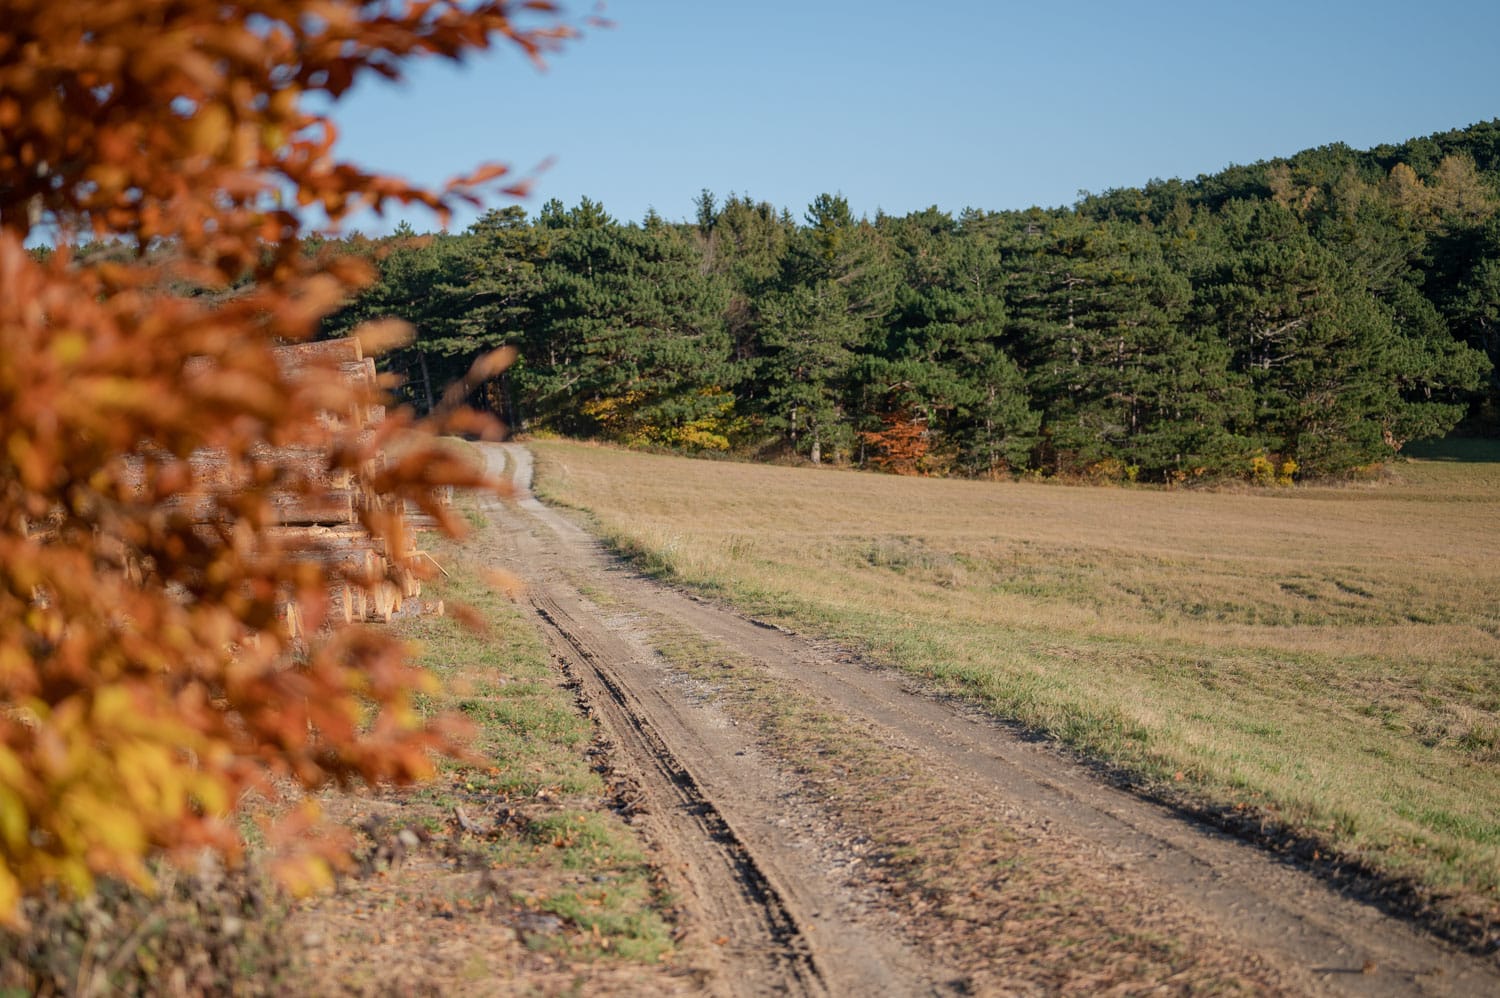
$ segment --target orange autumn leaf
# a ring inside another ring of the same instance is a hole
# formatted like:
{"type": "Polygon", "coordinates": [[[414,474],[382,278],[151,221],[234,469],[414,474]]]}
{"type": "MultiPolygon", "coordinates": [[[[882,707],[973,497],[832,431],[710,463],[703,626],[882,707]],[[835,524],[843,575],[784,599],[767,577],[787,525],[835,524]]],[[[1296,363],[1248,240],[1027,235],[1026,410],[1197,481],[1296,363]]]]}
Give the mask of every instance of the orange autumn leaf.
{"type": "MultiPolygon", "coordinates": [[[[338,476],[365,473],[377,450],[404,436],[401,459],[368,474],[384,503],[431,503],[435,488],[479,484],[478,473],[445,457],[410,415],[397,413],[366,436],[345,417],[381,402],[379,384],[350,382],[335,365],[290,366],[283,348],[313,336],[322,318],[373,275],[368,263],[311,253],[302,236],[316,204],[336,223],[365,206],[380,211],[417,204],[443,212],[510,178],[505,168],[484,167],[448,191],[433,192],[337,160],[333,122],[319,109],[363,78],[397,76],[413,58],[454,58],[503,44],[540,57],[574,33],[545,6],[488,0],[374,4],[353,0],[123,0],[110,4],[12,0],[0,25],[0,538],[0,921],[15,921],[21,896],[53,884],[80,893],[106,873],[143,883],[151,854],[210,848],[233,860],[240,847],[231,808],[247,792],[287,778],[305,785],[422,778],[432,771],[432,751],[458,751],[453,721],[419,717],[412,698],[433,680],[407,662],[403,644],[377,628],[329,627],[329,583],[358,576],[293,546],[277,527],[275,510],[336,499],[338,476]],[[303,606],[314,632],[297,638],[283,622],[289,600],[303,606]]],[[[298,888],[324,884],[344,845],[298,811],[278,869],[298,888]]],[[[364,519],[377,540],[398,541],[399,522],[374,512],[364,519]]],[[[371,347],[400,338],[398,327],[364,330],[371,347]]],[[[448,412],[451,425],[479,425],[474,418],[448,412]]]]}

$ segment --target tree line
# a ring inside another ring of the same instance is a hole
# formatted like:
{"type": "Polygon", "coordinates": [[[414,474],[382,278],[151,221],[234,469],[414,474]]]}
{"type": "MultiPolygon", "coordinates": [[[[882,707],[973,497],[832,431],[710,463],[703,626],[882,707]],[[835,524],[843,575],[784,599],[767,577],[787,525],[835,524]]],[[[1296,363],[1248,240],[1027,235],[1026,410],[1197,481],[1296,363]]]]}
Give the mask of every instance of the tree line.
{"type": "Polygon", "coordinates": [[[553,199],[532,218],[516,206],[491,211],[461,233],[344,239],[321,250],[377,258],[380,280],[325,324],[329,336],[381,315],[411,320],[418,338],[386,360],[419,410],[433,408],[481,352],[514,344],[520,360],[477,399],[517,426],[646,446],[802,456],[906,472],[986,477],[1021,473],[1169,482],[1249,474],[1270,480],[1342,473],[1393,456],[1408,441],[1441,437],[1458,426],[1492,432],[1500,419],[1500,120],[1362,152],[1339,144],[1196,178],[1086,194],[1070,208],[950,213],[935,207],[901,216],[855,217],[842,195],[821,193],[800,217],[744,194],[699,193],[694,220],[621,222],[588,197],[570,208],[553,199]]]}

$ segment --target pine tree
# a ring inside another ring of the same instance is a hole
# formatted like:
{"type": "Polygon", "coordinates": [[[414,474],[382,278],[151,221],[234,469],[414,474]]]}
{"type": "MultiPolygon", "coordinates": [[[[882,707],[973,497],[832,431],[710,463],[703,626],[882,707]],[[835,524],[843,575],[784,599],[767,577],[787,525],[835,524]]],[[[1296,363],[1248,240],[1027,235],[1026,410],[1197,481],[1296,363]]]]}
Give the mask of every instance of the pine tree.
{"type": "Polygon", "coordinates": [[[541,271],[540,305],[524,342],[515,380],[528,408],[544,423],[563,432],[603,436],[634,443],[674,443],[721,448],[729,443],[718,424],[726,417],[735,375],[723,323],[726,298],[722,281],[704,272],[696,251],[681,233],[659,221],[645,228],[615,224],[599,205],[586,199],[564,215],[549,207],[542,222],[553,238],[541,271]]]}
{"type": "Polygon", "coordinates": [[[1043,229],[1013,236],[1012,256],[1018,275],[1011,293],[1022,357],[1033,396],[1044,409],[1042,461],[1053,470],[1078,472],[1107,468],[1159,476],[1187,468],[1212,466],[1232,440],[1239,394],[1228,369],[1228,355],[1187,321],[1192,295],[1188,279],[1170,266],[1155,235],[1142,227],[1114,222],[1093,223],[1075,218],[1051,219],[1043,229]]]}
{"type": "Polygon", "coordinates": [[[1414,427],[1439,428],[1435,410],[1418,411],[1402,398],[1403,378],[1432,381],[1442,361],[1418,332],[1402,337],[1392,311],[1375,299],[1334,255],[1311,238],[1284,208],[1264,202],[1240,207],[1228,224],[1231,253],[1204,294],[1220,334],[1234,352],[1234,365],[1249,376],[1256,398],[1256,432],[1265,449],[1293,458],[1304,471],[1333,472],[1391,455],[1414,427]]]}
{"type": "Polygon", "coordinates": [[[828,452],[845,458],[851,453],[858,425],[850,403],[857,390],[855,375],[858,360],[884,321],[894,298],[897,276],[881,236],[870,222],[854,220],[845,198],[823,193],[809,205],[806,228],[797,230],[783,259],[776,283],[762,295],[753,321],[757,397],[763,400],[766,424],[783,432],[793,448],[818,464],[828,452]]]}
{"type": "MultiPolygon", "coordinates": [[[[535,307],[540,286],[537,265],[542,251],[536,233],[527,223],[523,209],[513,206],[488,212],[462,234],[417,235],[405,222],[377,250],[380,279],[324,324],[324,335],[341,335],[359,322],[391,316],[413,324],[412,342],[381,357],[382,368],[401,377],[401,396],[425,414],[436,409],[449,386],[461,380],[481,354],[519,341],[535,307]]],[[[502,373],[494,383],[474,387],[469,403],[492,410],[510,423],[517,422],[505,388],[507,375],[502,373]]]]}
{"type": "Polygon", "coordinates": [[[756,389],[769,425],[783,432],[795,452],[806,453],[816,465],[827,452],[849,453],[855,437],[847,403],[859,350],[865,339],[865,326],[852,315],[844,289],[829,279],[767,293],[757,307],[756,327],[758,360],[755,370],[756,389]]]}
{"type": "Polygon", "coordinates": [[[935,208],[898,220],[886,220],[883,226],[904,275],[891,321],[879,350],[868,359],[861,380],[869,400],[860,407],[885,423],[892,412],[912,411],[920,415],[931,445],[968,475],[991,475],[1026,463],[1040,418],[1029,406],[1022,373],[1004,349],[1005,324],[1003,260],[982,223],[970,217],[962,226],[935,208]]]}

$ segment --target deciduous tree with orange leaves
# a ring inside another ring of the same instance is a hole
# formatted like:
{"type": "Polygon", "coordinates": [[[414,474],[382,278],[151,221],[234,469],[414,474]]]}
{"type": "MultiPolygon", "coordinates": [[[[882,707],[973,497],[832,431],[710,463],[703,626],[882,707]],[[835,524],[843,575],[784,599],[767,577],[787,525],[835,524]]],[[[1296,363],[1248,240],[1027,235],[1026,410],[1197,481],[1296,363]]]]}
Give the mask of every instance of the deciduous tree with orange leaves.
{"type": "MultiPolygon", "coordinates": [[[[362,170],[335,157],[335,128],[324,111],[362,77],[398,78],[404,62],[511,45],[537,59],[572,33],[549,4],[444,0],[93,0],[0,0],[0,920],[15,921],[21,896],[50,883],[83,893],[100,874],[148,884],[150,855],[208,846],[232,858],[240,848],[232,813],[246,791],[286,777],[308,787],[353,780],[411,780],[431,771],[433,751],[454,748],[449,731],[414,714],[410,696],[431,680],[404,660],[401,643],[378,628],[333,628],[297,647],[276,623],[277,604],[297,597],[315,619],[326,605],[327,572],[316,559],[289,559],[273,523],[272,495],[317,494],[325,477],[292,457],[317,447],[327,471],[359,468],[371,490],[430,506],[433,486],[479,484],[478,474],[424,437],[378,469],[369,460],[396,437],[431,428],[399,414],[361,435],[326,418],[369,400],[340,378],[286,367],[276,348],[312,337],[320,319],[370,276],[364,263],[308,253],[303,232],[358,211],[422,204],[442,214],[490,188],[517,190],[503,167],[486,167],[436,193],[362,170]],[[67,248],[82,237],[115,239],[125,251],[85,258],[67,248]],[[214,473],[235,488],[212,488],[194,454],[219,454],[214,473]],[[212,506],[212,516],[184,514],[184,496],[212,506]]],[[[283,857],[281,872],[295,887],[327,875],[327,857],[311,847],[283,857]]],[[[363,514],[368,530],[390,542],[401,522],[376,507],[363,514]]]]}

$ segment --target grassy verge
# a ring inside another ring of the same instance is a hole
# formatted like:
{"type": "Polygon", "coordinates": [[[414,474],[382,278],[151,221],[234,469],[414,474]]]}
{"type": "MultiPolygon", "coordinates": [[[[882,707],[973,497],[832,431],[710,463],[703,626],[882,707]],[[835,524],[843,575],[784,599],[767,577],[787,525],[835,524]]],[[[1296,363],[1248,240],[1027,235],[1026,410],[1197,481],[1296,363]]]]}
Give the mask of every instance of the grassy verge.
{"type": "Polygon", "coordinates": [[[477,765],[454,764],[443,779],[417,792],[420,799],[447,810],[467,805],[475,820],[493,816],[502,819],[487,840],[485,854],[501,867],[529,866],[557,878],[557,888],[544,898],[526,897],[527,905],[562,917],[578,931],[555,946],[578,957],[617,956],[657,963],[671,954],[670,928],[662,914],[670,900],[660,895],[654,869],[648,864],[638,833],[613,811],[615,789],[602,771],[595,727],[580,711],[573,692],[545,652],[531,622],[503,596],[479,581],[474,566],[460,562],[444,596],[478,611],[491,626],[487,633],[476,633],[445,617],[413,623],[410,634],[422,645],[421,661],[444,680],[445,693],[426,706],[433,710],[457,710],[476,726],[473,747],[486,761],[477,765]]]}
{"type": "Polygon", "coordinates": [[[1411,461],[1381,485],[1209,493],[939,481],[699,462],[548,441],[537,447],[540,488],[549,498],[589,511],[605,539],[652,572],[716,592],[756,614],[833,637],[1048,734],[1149,784],[1306,839],[1342,858],[1441,893],[1457,915],[1493,922],[1500,912],[1500,603],[1500,546],[1492,527],[1500,513],[1500,465],[1472,461],[1411,461]]]}
{"type": "Polygon", "coordinates": [[[637,834],[614,810],[614,793],[592,722],[580,712],[572,690],[550,661],[532,625],[506,597],[480,580],[481,566],[464,548],[437,553],[450,573],[434,594],[449,603],[466,605],[490,626],[475,633],[450,617],[421,619],[402,625],[418,649],[420,662],[442,680],[442,692],[421,702],[424,712],[459,712],[473,724],[476,763],[445,763],[436,781],[408,791],[325,799],[325,805],[361,836],[360,870],[333,893],[301,904],[292,925],[308,942],[312,971],[338,984],[332,990],[360,993],[407,986],[470,993],[511,993],[516,989],[545,993],[585,986],[594,992],[631,991],[669,971],[673,953],[671,904],[637,834]]]}

